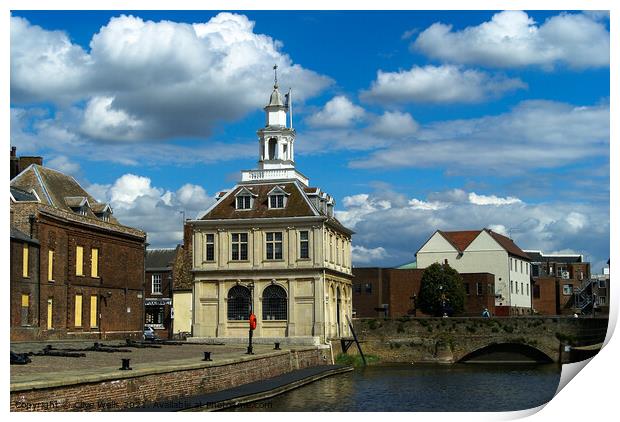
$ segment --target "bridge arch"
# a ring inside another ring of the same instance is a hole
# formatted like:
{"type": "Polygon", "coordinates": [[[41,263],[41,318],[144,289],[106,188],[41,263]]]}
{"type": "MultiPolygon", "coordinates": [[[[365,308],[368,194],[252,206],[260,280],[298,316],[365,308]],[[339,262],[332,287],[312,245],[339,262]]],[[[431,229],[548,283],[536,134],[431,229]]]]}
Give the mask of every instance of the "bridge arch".
{"type": "Polygon", "coordinates": [[[508,363],[512,362],[519,363],[551,363],[555,360],[544,352],[535,347],[528,344],[515,342],[505,342],[503,343],[494,343],[483,346],[463,355],[457,362],[461,363],[492,362],[497,362],[508,363]]]}

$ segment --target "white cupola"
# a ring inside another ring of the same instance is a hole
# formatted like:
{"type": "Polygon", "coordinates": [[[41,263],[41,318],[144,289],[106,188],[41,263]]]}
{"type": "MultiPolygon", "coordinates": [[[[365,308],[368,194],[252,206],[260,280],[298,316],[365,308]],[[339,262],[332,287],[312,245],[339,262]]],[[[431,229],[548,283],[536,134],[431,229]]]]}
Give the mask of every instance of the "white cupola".
{"type": "Polygon", "coordinates": [[[256,182],[278,180],[297,180],[305,186],[309,184],[308,178],[295,169],[294,154],[295,131],[293,128],[291,90],[283,97],[279,91],[277,76],[277,64],[274,68],[274,82],[273,89],[268,103],[264,108],[266,116],[265,126],[257,131],[259,146],[258,170],[242,170],[242,182],[256,182]]]}
{"type": "Polygon", "coordinates": [[[279,90],[277,78],[277,64],[274,68],[274,86],[268,103],[264,108],[266,115],[266,122],[265,127],[257,131],[259,142],[259,169],[281,169],[294,168],[294,148],[295,132],[292,128],[292,118],[287,128],[287,112],[290,112],[290,92],[286,95],[284,100],[279,90]]]}

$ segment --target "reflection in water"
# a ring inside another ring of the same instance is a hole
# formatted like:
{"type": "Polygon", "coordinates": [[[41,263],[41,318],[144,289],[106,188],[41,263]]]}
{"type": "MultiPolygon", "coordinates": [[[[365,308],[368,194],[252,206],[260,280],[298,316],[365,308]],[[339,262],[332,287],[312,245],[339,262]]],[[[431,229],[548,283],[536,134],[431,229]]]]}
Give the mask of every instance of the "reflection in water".
{"type": "Polygon", "coordinates": [[[504,411],[528,409],[545,403],[552,399],[559,383],[561,367],[557,365],[460,365],[376,366],[358,369],[352,372],[327,378],[265,401],[262,406],[230,409],[234,411],[443,411],[504,411]]]}

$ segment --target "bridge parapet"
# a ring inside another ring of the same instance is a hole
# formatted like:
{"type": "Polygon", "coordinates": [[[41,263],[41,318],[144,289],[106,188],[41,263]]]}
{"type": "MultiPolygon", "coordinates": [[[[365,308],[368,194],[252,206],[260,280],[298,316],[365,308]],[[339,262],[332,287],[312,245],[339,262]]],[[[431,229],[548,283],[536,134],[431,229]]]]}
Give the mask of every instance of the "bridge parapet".
{"type": "Polygon", "coordinates": [[[404,318],[394,319],[355,319],[353,323],[365,353],[378,355],[384,362],[456,362],[476,351],[489,346],[507,344],[522,345],[514,349],[532,349],[557,362],[561,360],[561,349],[563,344],[581,345],[598,343],[604,341],[607,325],[607,319],[587,319],[552,317],[459,318],[404,318]]]}

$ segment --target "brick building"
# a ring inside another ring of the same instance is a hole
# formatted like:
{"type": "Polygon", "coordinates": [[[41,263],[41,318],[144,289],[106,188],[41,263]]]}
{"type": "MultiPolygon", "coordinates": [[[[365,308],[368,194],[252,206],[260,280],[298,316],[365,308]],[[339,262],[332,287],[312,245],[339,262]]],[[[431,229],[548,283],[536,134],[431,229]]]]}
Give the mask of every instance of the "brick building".
{"type": "Polygon", "coordinates": [[[39,325],[39,303],[35,299],[39,297],[39,242],[27,234],[11,226],[10,231],[10,256],[11,266],[10,271],[11,313],[11,327],[19,327],[18,329],[26,331],[31,327],[39,325]],[[19,265],[13,265],[13,263],[19,263],[19,265]]]}
{"type": "Polygon", "coordinates": [[[146,254],[145,287],[145,325],[152,327],[160,338],[171,338],[172,330],[172,321],[173,317],[172,312],[174,277],[174,265],[178,251],[180,247],[175,248],[147,249],[146,254]]]}
{"type": "MultiPolygon", "coordinates": [[[[110,338],[141,337],[144,319],[144,259],[146,235],[142,231],[121,225],[112,215],[112,208],[107,204],[98,202],[71,177],[59,172],[42,166],[40,157],[37,163],[30,164],[10,181],[11,193],[10,205],[12,234],[11,239],[11,340],[59,339],[66,338],[110,338]],[[19,253],[19,243],[28,243],[24,236],[29,239],[28,260],[24,249],[19,253]],[[26,261],[30,268],[28,278],[23,267],[26,261]],[[26,311],[27,307],[29,316],[26,322],[22,316],[26,311]]],[[[15,163],[13,150],[11,150],[11,166],[15,163]]]]}
{"type": "Polygon", "coordinates": [[[590,263],[584,261],[582,254],[546,254],[537,250],[525,250],[531,259],[532,297],[532,305],[534,312],[544,315],[571,315],[575,313],[589,312],[580,304],[578,297],[585,287],[591,283],[590,263]]]}
{"type": "MultiPolygon", "coordinates": [[[[398,317],[407,315],[424,316],[426,315],[416,308],[415,301],[419,293],[424,269],[374,268],[354,268],[353,273],[355,277],[353,283],[353,310],[357,318],[370,317],[398,317]]],[[[485,307],[493,314],[495,309],[494,280],[494,275],[489,273],[461,273],[466,293],[463,316],[480,316],[485,307]]]]}

